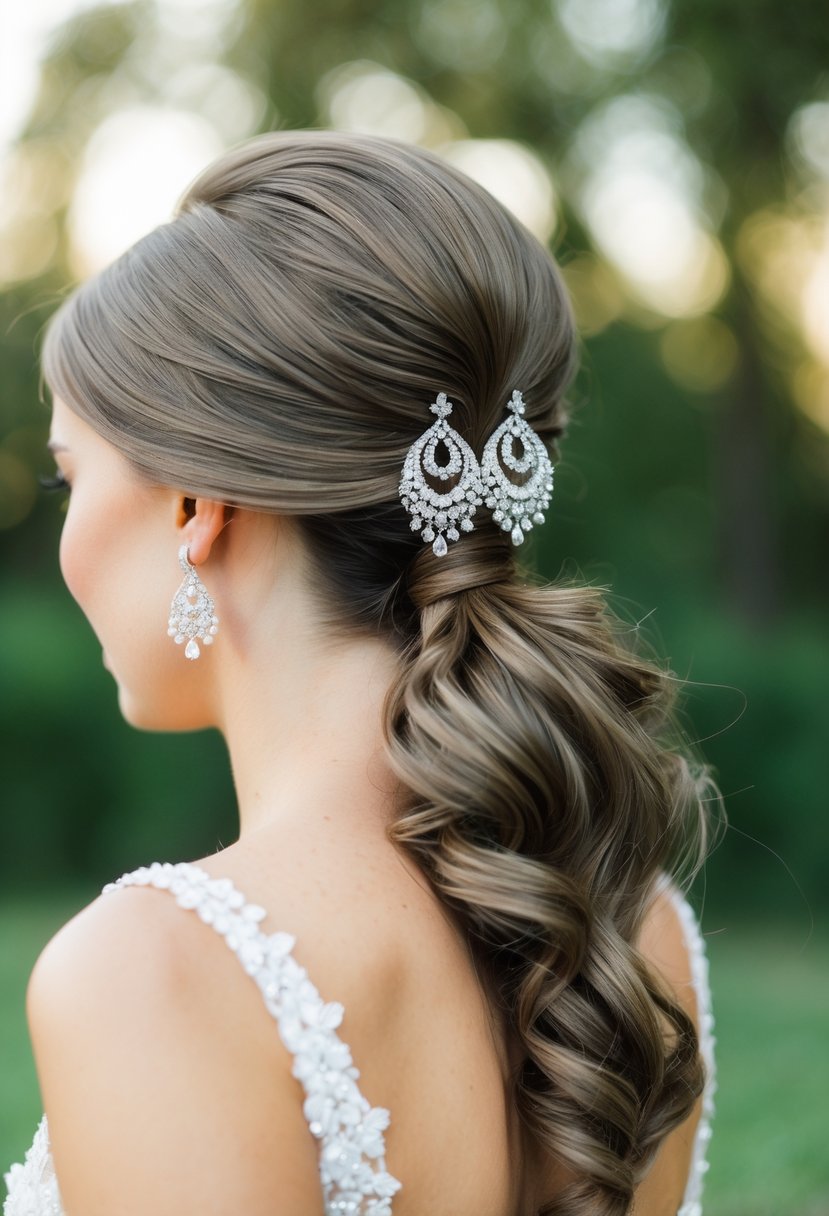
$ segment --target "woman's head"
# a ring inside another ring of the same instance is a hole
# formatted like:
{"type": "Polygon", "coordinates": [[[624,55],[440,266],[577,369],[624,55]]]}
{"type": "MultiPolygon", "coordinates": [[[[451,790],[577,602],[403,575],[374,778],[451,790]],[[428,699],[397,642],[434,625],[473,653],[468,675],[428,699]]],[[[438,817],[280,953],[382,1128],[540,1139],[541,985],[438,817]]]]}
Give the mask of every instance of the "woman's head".
{"type": "MultiPolygon", "coordinates": [[[[44,373],[55,395],[148,491],[149,547],[164,547],[164,512],[173,509],[168,559],[172,568],[183,529],[209,554],[230,513],[251,528],[261,560],[248,564],[262,596],[269,581],[290,596],[292,580],[273,577],[275,532],[294,541],[289,569],[314,592],[314,625],[326,637],[359,634],[392,641],[396,652],[382,719],[389,765],[407,794],[391,831],[463,921],[520,1048],[513,1095],[533,1144],[572,1168],[579,1181],[549,1210],[572,1216],[618,1216],[628,1210],[633,1183],[665,1133],[685,1118],[702,1083],[693,1027],[649,974],[632,944],[662,869],[699,866],[706,840],[708,776],[690,770],[670,715],[677,684],[622,641],[598,589],[531,586],[517,577],[511,539],[485,516],[439,559],[413,529],[397,493],[406,450],[434,420],[428,406],[441,391],[455,404],[451,422],[479,457],[515,389],[524,393],[527,423],[550,444],[565,428],[564,392],[573,370],[574,328],[559,276],[546,250],[484,191],[428,152],[386,141],[314,132],[266,135],[230,151],[193,182],[172,222],[153,232],[70,298],[50,325],[44,349],[44,373]]],[[[216,571],[231,597],[239,582],[220,560],[216,571]]],[[[221,592],[203,572],[229,634],[221,592]]],[[[169,656],[165,602],[156,628],[169,656]]]]}
{"type": "MultiPolygon", "coordinates": [[[[191,184],[171,222],[156,229],[72,296],[50,324],[43,352],[44,374],[54,393],[119,450],[146,480],[254,510],[295,515],[318,571],[322,601],[331,605],[331,627],[384,629],[410,636],[416,623],[404,576],[434,573],[429,559],[409,569],[424,546],[412,531],[397,494],[403,460],[410,443],[434,420],[427,408],[441,390],[455,403],[452,422],[477,452],[501,420],[514,387],[525,393],[528,420],[545,441],[555,440],[566,424],[562,396],[573,368],[573,331],[568,303],[551,257],[486,191],[428,152],[389,141],[319,132],[261,135],[224,155],[191,184]]],[[[501,569],[508,544],[488,522],[475,539],[465,536],[449,567],[480,563],[483,548],[501,569]]]]}

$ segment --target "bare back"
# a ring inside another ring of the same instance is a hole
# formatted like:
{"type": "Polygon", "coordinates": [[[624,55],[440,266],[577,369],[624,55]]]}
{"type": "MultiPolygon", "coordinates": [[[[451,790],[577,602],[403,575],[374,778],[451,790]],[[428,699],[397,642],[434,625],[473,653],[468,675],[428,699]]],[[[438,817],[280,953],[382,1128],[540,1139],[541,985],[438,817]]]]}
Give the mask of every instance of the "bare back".
{"type": "MultiPolygon", "coordinates": [[[[394,1216],[414,1216],[427,1211],[437,1216],[513,1216],[516,1209],[517,1130],[505,1100],[509,1067],[503,1029],[494,1024],[482,987],[458,928],[411,863],[403,862],[390,845],[387,852],[361,859],[359,876],[340,865],[324,879],[293,876],[289,893],[282,874],[276,893],[274,879],[261,858],[230,850],[197,863],[216,877],[227,876],[250,898],[268,909],[264,930],[288,929],[297,939],[294,955],[305,966],[324,999],[340,1001],[346,1009],[341,1032],[361,1073],[360,1086],[369,1101],[392,1111],[385,1143],[389,1168],[404,1184],[394,1203],[394,1216]],[[320,903],[297,898],[304,881],[315,883],[320,903]]],[[[319,1196],[319,1180],[314,1171],[308,1179],[309,1205],[319,1196]]]]}
{"type": "MultiPolygon", "coordinates": [[[[376,856],[362,855],[358,871],[338,865],[314,876],[319,904],[297,898],[303,881],[294,868],[289,890],[282,874],[278,894],[266,860],[237,848],[199,863],[217,876],[229,875],[246,894],[270,910],[267,924],[278,930],[287,919],[297,938],[296,952],[326,998],[343,1002],[346,1012],[342,1032],[351,1047],[366,1097],[392,1111],[386,1141],[389,1168],[405,1183],[394,1202],[394,1216],[414,1216],[428,1210],[434,1216],[518,1216],[551,1199],[571,1179],[563,1167],[548,1163],[532,1178],[516,1116],[507,1098],[515,1048],[506,1026],[498,1024],[459,928],[412,863],[403,860],[391,846],[381,845],[376,856]]],[[[665,893],[654,902],[643,929],[639,947],[693,1019],[698,1018],[688,951],[677,912],[665,893]]],[[[637,1216],[674,1214],[681,1203],[700,1106],[665,1143],[651,1177],[639,1188],[637,1216]]],[[[309,1177],[309,1201],[319,1183],[309,1177]]]]}

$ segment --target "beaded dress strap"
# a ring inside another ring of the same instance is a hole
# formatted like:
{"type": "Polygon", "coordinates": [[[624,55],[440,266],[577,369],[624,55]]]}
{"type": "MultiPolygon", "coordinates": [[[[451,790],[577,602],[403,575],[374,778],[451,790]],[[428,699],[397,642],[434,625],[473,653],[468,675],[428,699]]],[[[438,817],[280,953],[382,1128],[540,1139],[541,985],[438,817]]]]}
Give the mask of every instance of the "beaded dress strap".
{"type": "Polygon", "coordinates": [[[370,1105],[357,1086],[359,1071],[353,1064],[350,1049],[336,1033],[345,1012],[338,1002],[324,1002],[304,970],[291,955],[296,939],[285,931],[266,935],[257,927],[267,914],[264,908],[248,902],[228,878],[214,878],[193,863],[154,863],[125,874],[102,889],[105,894],[126,886],[151,886],[171,892],[180,907],[195,910],[201,919],[219,933],[260,988],[269,1011],[276,1020],[283,1043],[293,1057],[293,1073],[305,1090],[304,1112],[312,1135],[320,1141],[320,1172],[326,1216],[391,1216],[391,1199],[402,1185],[386,1170],[384,1132],[390,1122],[388,1110],[370,1105]]]}

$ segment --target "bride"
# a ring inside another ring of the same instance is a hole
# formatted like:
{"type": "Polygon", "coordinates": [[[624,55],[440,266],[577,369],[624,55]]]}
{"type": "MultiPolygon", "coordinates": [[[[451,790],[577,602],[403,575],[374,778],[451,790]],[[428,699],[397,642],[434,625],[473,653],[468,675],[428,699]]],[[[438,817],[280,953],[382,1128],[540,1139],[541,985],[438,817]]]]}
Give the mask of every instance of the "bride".
{"type": "MultiPolygon", "coordinates": [[[[546,251],[482,189],[424,150],[368,137],[286,132],[257,137],[227,152],[192,183],[173,217],[69,297],[49,324],[42,361],[54,402],[50,446],[71,499],[60,543],[60,571],[99,639],[127,722],[153,732],[218,728],[227,744],[238,803],[239,840],[207,858],[147,864],[112,883],[46,945],[29,982],[27,1008],[45,1113],[25,1162],[9,1169],[5,1216],[171,1216],[189,1212],[259,1216],[597,1216],[698,1214],[714,1082],[705,959],[697,924],[683,894],[707,850],[711,777],[691,760],[673,716],[674,676],[630,649],[597,588],[536,579],[519,562],[528,531],[554,522],[552,454],[565,429],[575,347],[572,319],[558,271],[546,251]]],[[[198,816],[185,768],[177,785],[182,804],[198,816]]]]}

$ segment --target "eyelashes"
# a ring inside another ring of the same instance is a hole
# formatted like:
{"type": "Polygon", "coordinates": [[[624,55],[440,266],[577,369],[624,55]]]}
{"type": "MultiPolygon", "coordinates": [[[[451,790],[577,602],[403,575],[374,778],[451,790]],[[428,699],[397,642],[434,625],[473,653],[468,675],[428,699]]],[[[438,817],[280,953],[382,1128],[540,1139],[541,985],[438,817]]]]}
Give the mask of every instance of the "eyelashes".
{"type": "Polygon", "coordinates": [[[41,488],[47,491],[61,491],[70,489],[70,484],[63,475],[59,472],[53,476],[38,474],[38,481],[41,488]]]}

